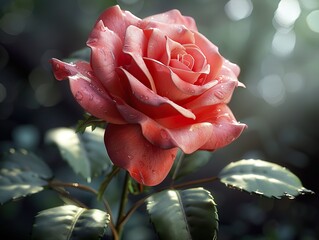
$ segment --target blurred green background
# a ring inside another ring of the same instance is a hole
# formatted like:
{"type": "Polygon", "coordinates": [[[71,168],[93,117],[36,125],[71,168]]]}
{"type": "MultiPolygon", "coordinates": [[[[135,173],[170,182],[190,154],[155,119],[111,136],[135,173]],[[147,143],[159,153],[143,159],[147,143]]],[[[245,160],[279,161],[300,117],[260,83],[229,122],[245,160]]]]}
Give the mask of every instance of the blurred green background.
{"type": "MultiPolygon", "coordinates": [[[[96,19],[105,8],[117,4],[141,18],[175,8],[179,9],[183,14],[191,16],[196,20],[199,30],[218,46],[221,54],[241,67],[240,81],[246,85],[246,89],[236,89],[230,106],[239,121],[246,123],[249,127],[238,140],[229,146],[213,153],[213,160],[208,167],[190,178],[214,175],[229,162],[245,158],[258,158],[283,165],[296,174],[302,181],[305,187],[318,193],[319,146],[319,0],[283,0],[279,1],[241,0],[120,0],[116,1],[78,0],[0,0],[0,150],[4,151],[10,147],[23,147],[42,154],[44,133],[50,128],[73,126],[82,116],[83,112],[70,94],[67,81],[59,82],[54,79],[48,61],[52,57],[65,58],[75,51],[84,47],[89,33],[96,19]]],[[[319,239],[319,203],[317,195],[301,196],[293,200],[283,200],[267,199],[228,189],[218,183],[204,186],[212,191],[218,205],[220,224],[219,240],[234,239],[293,239],[312,240],[319,239]]],[[[0,206],[0,237],[10,234],[12,239],[28,239],[34,216],[37,212],[61,204],[56,196],[47,191],[20,201],[0,206]]],[[[48,155],[46,150],[45,158],[51,166],[55,167],[59,176],[67,178],[67,166],[58,161],[54,150],[48,155]]],[[[145,233],[129,239],[153,239],[145,233]]]]}

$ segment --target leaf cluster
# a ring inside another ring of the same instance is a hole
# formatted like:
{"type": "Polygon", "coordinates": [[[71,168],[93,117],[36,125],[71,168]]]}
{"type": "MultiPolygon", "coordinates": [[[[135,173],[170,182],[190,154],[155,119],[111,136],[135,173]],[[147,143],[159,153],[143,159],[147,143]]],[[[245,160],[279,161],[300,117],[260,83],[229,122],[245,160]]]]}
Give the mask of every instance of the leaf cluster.
{"type": "Polygon", "coordinates": [[[113,165],[106,152],[103,140],[104,129],[95,126],[93,131],[88,131],[85,126],[90,124],[82,124],[83,133],[76,132],[73,128],[59,128],[50,130],[46,136],[46,143],[56,145],[62,157],[69,165],[75,173],[81,176],[87,181],[95,180],[104,175],[104,180],[100,182],[98,190],[78,183],[65,183],[55,179],[51,169],[42,158],[28,151],[11,149],[2,154],[0,164],[0,203],[2,204],[34,194],[47,189],[55,190],[59,196],[68,200],[66,205],[41,211],[35,218],[32,234],[32,239],[100,239],[107,233],[107,229],[111,230],[114,239],[120,239],[123,226],[139,207],[145,206],[150,220],[159,239],[171,240],[180,239],[217,239],[219,222],[217,206],[211,192],[201,187],[194,187],[194,185],[213,182],[219,180],[228,187],[237,189],[267,197],[280,198],[287,197],[291,199],[301,194],[314,193],[303,187],[299,178],[287,169],[276,164],[257,159],[244,159],[225,166],[218,175],[187,182],[180,182],[187,176],[206,166],[212,158],[211,152],[198,151],[190,155],[179,153],[170,174],[171,182],[169,186],[159,189],[142,186],[126,175],[122,189],[118,184],[114,191],[122,192],[122,197],[115,202],[119,206],[118,217],[113,217],[112,209],[106,197],[110,197],[108,190],[109,186],[116,176],[121,177],[120,169],[113,165]],[[103,202],[104,209],[91,209],[72,197],[65,189],[69,187],[92,193],[99,200],[103,202]],[[130,196],[140,200],[132,202],[130,196]],[[128,204],[131,208],[127,209],[128,204]]]}

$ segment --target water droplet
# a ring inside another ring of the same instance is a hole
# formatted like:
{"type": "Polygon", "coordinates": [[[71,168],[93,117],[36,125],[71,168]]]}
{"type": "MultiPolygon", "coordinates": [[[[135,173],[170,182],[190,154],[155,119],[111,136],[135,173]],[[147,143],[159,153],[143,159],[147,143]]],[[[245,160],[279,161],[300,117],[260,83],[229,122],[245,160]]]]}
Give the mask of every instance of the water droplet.
{"type": "Polygon", "coordinates": [[[76,92],[75,96],[76,100],[81,101],[83,98],[83,94],[79,91],[77,92],[76,92]]]}
{"type": "Polygon", "coordinates": [[[167,131],[163,129],[161,129],[160,132],[161,137],[165,139],[167,139],[169,137],[167,131]]]}
{"type": "Polygon", "coordinates": [[[134,157],[131,155],[126,156],[128,157],[128,159],[132,160],[134,157]]]}
{"type": "Polygon", "coordinates": [[[148,96],[142,95],[140,97],[141,100],[148,100],[150,98],[148,96]]]}
{"type": "Polygon", "coordinates": [[[56,63],[55,66],[55,70],[59,70],[60,68],[60,64],[56,63]]]}
{"type": "Polygon", "coordinates": [[[152,172],[154,175],[156,171],[153,169],[152,172]]]}
{"type": "Polygon", "coordinates": [[[92,101],[94,97],[92,96],[94,95],[90,95],[89,100],[92,101]]]}
{"type": "Polygon", "coordinates": [[[130,114],[128,115],[130,120],[133,120],[137,118],[137,115],[133,114],[130,114]]]}
{"type": "Polygon", "coordinates": [[[214,94],[217,98],[222,99],[226,96],[225,95],[223,91],[217,90],[219,91],[214,92],[214,94]]]}

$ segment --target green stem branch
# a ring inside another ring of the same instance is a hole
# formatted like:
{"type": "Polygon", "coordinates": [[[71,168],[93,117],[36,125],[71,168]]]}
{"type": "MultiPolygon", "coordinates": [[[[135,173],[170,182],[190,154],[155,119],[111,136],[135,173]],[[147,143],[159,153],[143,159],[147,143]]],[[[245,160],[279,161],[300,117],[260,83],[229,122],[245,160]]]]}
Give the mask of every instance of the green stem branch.
{"type": "MultiPolygon", "coordinates": [[[[194,185],[196,185],[204,183],[213,182],[220,179],[219,178],[215,176],[213,177],[200,179],[187,182],[179,184],[172,185],[164,188],[156,192],[156,193],[159,192],[169,189],[175,189],[182,188],[194,185]]],[[[122,225],[127,221],[130,217],[139,207],[143,205],[146,199],[150,197],[153,193],[146,196],[135,203],[129,210],[126,215],[121,218],[119,224],[122,225]]]]}
{"type": "Polygon", "coordinates": [[[103,198],[103,195],[107,187],[113,178],[120,170],[120,168],[116,166],[113,166],[112,171],[109,173],[101,184],[99,188],[98,193],[97,195],[99,200],[103,198]]]}
{"type": "Polygon", "coordinates": [[[121,237],[122,229],[122,219],[125,218],[125,210],[128,199],[128,195],[129,191],[128,186],[129,188],[129,182],[130,176],[128,172],[126,172],[125,175],[124,183],[122,191],[121,200],[120,204],[119,209],[118,217],[116,225],[116,229],[119,234],[120,238],[121,237]]]}
{"type": "MultiPolygon", "coordinates": [[[[61,189],[61,187],[75,188],[78,189],[88,192],[92,193],[96,196],[98,196],[99,192],[94,189],[84,185],[77,183],[67,183],[58,181],[54,180],[56,181],[50,181],[49,183],[49,187],[50,187],[61,194],[74,202],[78,205],[84,208],[88,208],[85,205],[78,200],[74,198],[64,190],[61,189]]],[[[119,240],[118,234],[114,226],[112,213],[109,205],[106,199],[102,198],[102,201],[105,208],[107,212],[110,216],[110,227],[112,231],[115,240],[119,240]]]]}

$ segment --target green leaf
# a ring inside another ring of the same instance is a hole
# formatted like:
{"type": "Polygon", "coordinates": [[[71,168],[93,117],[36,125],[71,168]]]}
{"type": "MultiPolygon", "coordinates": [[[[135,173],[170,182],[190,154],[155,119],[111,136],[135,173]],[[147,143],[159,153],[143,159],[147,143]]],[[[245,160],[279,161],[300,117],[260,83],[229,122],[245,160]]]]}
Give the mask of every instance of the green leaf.
{"type": "Polygon", "coordinates": [[[187,154],[178,155],[174,165],[171,172],[173,175],[174,180],[180,179],[181,178],[191,173],[195,172],[207,164],[210,160],[212,156],[211,152],[205,151],[197,151],[192,154],[186,155],[187,154]],[[181,157],[181,159],[178,158],[181,157]]]}
{"type": "Polygon", "coordinates": [[[84,115],[84,119],[78,121],[76,128],[76,132],[83,133],[84,133],[87,127],[91,127],[92,132],[95,128],[99,127],[103,128],[103,127],[105,128],[106,123],[105,121],[95,117],[87,113],[85,114],[84,115]]]}
{"type": "Polygon", "coordinates": [[[110,220],[109,214],[97,209],[88,209],[82,208],[72,205],[66,205],[64,206],[56,207],[39,212],[36,217],[35,222],[33,226],[32,237],[33,240],[67,240],[71,239],[84,240],[90,240],[99,239],[103,236],[108,224],[110,220]]]}
{"type": "Polygon", "coordinates": [[[246,160],[240,160],[240,161],[231,163],[222,170],[219,175],[220,180],[227,186],[246,191],[250,193],[254,193],[268,197],[274,197],[279,199],[284,196],[292,198],[300,194],[313,193],[312,191],[303,187],[300,179],[287,169],[279,165],[261,160],[251,159],[246,160]]]}
{"type": "Polygon", "coordinates": [[[48,184],[47,180],[52,178],[52,173],[49,167],[39,158],[35,155],[25,150],[18,150],[12,149],[8,152],[4,153],[1,159],[0,166],[0,203],[3,204],[8,201],[13,200],[33,194],[43,190],[44,186],[48,184]]]}
{"type": "Polygon", "coordinates": [[[84,134],[76,133],[74,129],[68,128],[56,128],[48,132],[46,138],[48,142],[52,142],[57,145],[64,160],[66,160],[72,168],[76,173],[82,175],[86,180],[90,181],[92,177],[97,177],[103,172],[109,169],[113,165],[107,154],[104,144],[104,129],[97,128],[92,132],[87,130],[84,134]]]}
{"type": "Polygon", "coordinates": [[[189,240],[194,239],[198,240],[203,239],[217,239],[218,223],[218,218],[216,205],[212,196],[208,191],[202,188],[191,188],[193,189],[181,190],[168,190],[161,192],[155,194],[146,199],[147,205],[147,210],[150,216],[152,222],[160,238],[164,240],[189,240]]]}

